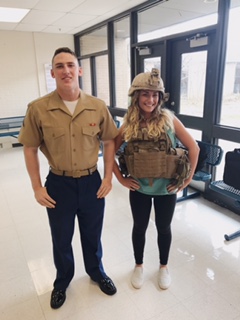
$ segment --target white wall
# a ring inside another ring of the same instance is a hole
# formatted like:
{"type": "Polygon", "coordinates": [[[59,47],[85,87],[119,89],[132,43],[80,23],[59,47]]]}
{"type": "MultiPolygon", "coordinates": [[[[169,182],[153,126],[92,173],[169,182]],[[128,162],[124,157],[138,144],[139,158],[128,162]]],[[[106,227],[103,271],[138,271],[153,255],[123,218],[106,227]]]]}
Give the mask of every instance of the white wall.
{"type": "Polygon", "coordinates": [[[0,102],[0,118],[25,115],[27,104],[31,101],[47,93],[47,87],[44,64],[50,64],[54,52],[58,47],[66,46],[74,50],[74,39],[72,35],[64,35],[41,33],[20,32],[10,31],[0,31],[0,102]]]}

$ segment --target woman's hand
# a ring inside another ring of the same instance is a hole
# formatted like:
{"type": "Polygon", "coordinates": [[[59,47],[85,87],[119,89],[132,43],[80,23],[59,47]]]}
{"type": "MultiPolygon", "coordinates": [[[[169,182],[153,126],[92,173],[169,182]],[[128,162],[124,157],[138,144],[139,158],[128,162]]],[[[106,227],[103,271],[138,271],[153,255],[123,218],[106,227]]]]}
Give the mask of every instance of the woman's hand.
{"type": "Polygon", "coordinates": [[[139,184],[134,178],[130,177],[122,177],[122,178],[120,182],[122,185],[126,187],[132,191],[134,191],[140,188],[140,185],[139,184]]]}
{"type": "Polygon", "coordinates": [[[168,185],[167,187],[167,191],[170,193],[177,193],[181,191],[186,187],[188,186],[192,179],[193,178],[188,178],[187,180],[186,178],[181,186],[176,186],[176,183],[173,182],[168,185]]]}

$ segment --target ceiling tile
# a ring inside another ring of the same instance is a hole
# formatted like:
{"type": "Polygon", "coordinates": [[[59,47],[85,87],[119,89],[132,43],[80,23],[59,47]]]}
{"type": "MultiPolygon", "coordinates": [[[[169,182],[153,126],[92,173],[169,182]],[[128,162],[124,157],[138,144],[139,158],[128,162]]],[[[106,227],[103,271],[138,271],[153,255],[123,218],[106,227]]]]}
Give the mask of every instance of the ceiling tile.
{"type": "Polygon", "coordinates": [[[60,12],[52,12],[36,10],[31,10],[27,15],[22,21],[22,23],[35,24],[44,24],[48,25],[51,24],[65,15],[64,13],[60,12]]]}
{"type": "MultiPolygon", "coordinates": [[[[63,27],[53,26],[50,26],[46,27],[43,31],[43,32],[48,33],[66,34],[71,31],[72,31],[73,28],[71,27],[65,27],[67,26],[63,27]]],[[[72,34],[71,32],[70,34],[72,34]]]]}
{"type": "MultiPolygon", "coordinates": [[[[95,21],[93,20],[97,17],[93,15],[74,14],[69,13],[70,14],[66,14],[60,19],[59,19],[53,23],[52,23],[53,25],[62,26],[67,26],[76,27],[81,25],[89,21],[95,21]]],[[[94,22],[93,23],[94,25],[94,22]]]]}
{"type": "Polygon", "coordinates": [[[46,28],[46,25],[36,24],[22,24],[24,23],[20,24],[15,28],[16,31],[33,32],[40,32],[46,28]]]}
{"type": "Polygon", "coordinates": [[[46,11],[50,11],[67,12],[71,12],[74,8],[78,7],[81,3],[85,2],[85,0],[69,0],[65,1],[61,0],[50,0],[52,1],[46,0],[41,0],[36,4],[37,5],[33,8],[46,11]]]}
{"type": "MultiPolygon", "coordinates": [[[[73,10],[73,12],[77,13],[86,14],[101,15],[112,10],[116,8],[122,7],[125,1],[120,2],[119,0],[101,0],[100,5],[96,5],[96,0],[89,0],[87,1],[86,1],[73,10]]],[[[124,11],[120,9],[118,12],[124,11]]]]}
{"type": "Polygon", "coordinates": [[[18,8],[24,8],[29,9],[34,8],[34,6],[40,1],[38,0],[20,0],[22,1],[16,0],[2,0],[0,1],[0,5],[1,7],[18,8]]]}
{"type": "Polygon", "coordinates": [[[10,23],[4,22],[0,22],[0,30],[14,30],[17,25],[17,23],[10,23]]]}

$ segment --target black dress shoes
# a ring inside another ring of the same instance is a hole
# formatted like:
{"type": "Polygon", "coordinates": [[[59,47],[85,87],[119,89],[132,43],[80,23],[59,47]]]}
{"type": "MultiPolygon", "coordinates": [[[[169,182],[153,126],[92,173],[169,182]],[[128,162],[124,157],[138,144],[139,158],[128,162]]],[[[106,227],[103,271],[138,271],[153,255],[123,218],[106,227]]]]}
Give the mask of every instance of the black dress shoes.
{"type": "Polygon", "coordinates": [[[63,290],[61,290],[53,289],[51,296],[51,298],[50,302],[51,308],[56,309],[60,308],[63,304],[65,302],[66,296],[66,292],[63,290]]]}
{"type": "Polygon", "coordinates": [[[99,286],[100,288],[105,294],[110,295],[114,295],[117,291],[117,290],[113,282],[109,277],[106,277],[98,281],[99,286]]]}

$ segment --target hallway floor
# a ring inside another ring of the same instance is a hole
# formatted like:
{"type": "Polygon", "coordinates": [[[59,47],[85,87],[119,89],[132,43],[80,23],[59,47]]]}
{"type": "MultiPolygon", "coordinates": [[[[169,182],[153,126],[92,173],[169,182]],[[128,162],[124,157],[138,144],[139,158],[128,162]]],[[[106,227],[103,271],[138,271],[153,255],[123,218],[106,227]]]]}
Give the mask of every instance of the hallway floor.
{"type": "MultiPolygon", "coordinates": [[[[46,210],[35,201],[24,163],[22,148],[0,149],[0,320],[161,320],[234,320],[240,320],[240,238],[228,242],[224,242],[224,234],[229,234],[240,229],[240,216],[226,209],[220,207],[200,197],[195,199],[184,201],[177,204],[172,226],[173,238],[169,262],[169,268],[172,278],[172,286],[167,290],[160,290],[157,283],[158,261],[156,234],[153,214],[148,228],[144,262],[145,283],[139,291],[131,286],[130,279],[134,264],[131,241],[131,233],[132,221],[128,199],[128,191],[113,178],[113,189],[106,199],[106,209],[102,240],[104,252],[103,261],[106,272],[114,281],[118,290],[117,295],[111,296],[104,295],[95,283],[90,280],[84,270],[77,224],[73,242],[75,257],[75,276],[67,291],[66,303],[59,310],[51,310],[49,303],[55,272],[52,256],[51,240],[46,210]]],[[[47,160],[40,156],[43,180],[48,170],[47,160]]],[[[102,158],[99,158],[99,171],[102,172],[102,158]]]]}

